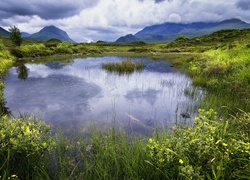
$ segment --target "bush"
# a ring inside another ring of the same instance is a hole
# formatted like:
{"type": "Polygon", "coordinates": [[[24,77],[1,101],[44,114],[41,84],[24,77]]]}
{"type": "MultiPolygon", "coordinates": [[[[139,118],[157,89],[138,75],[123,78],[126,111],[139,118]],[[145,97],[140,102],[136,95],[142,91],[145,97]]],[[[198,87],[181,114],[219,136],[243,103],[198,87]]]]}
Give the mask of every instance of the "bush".
{"type": "Polygon", "coordinates": [[[179,42],[181,42],[189,40],[189,38],[183,35],[179,35],[174,41],[179,42]]]}
{"type": "Polygon", "coordinates": [[[31,176],[35,176],[36,173],[44,168],[43,166],[44,158],[53,148],[55,144],[54,139],[50,137],[50,127],[43,122],[39,121],[36,119],[32,120],[31,118],[16,118],[8,120],[6,116],[2,116],[0,126],[0,162],[1,166],[0,173],[3,178],[14,174],[21,178],[31,176]]]}
{"type": "Polygon", "coordinates": [[[168,179],[241,179],[249,176],[250,172],[250,142],[249,140],[250,134],[249,130],[250,126],[250,113],[244,113],[239,117],[235,117],[229,120],[218,119],[217,114],[214,110],[205,111],[203,110],[199,110],[199,114],[197,118],[195,118],[193,127],[180,127],[174,126],[172,132],[167,137],[155,139],[149,139],[148,146],[149,152],[152,159],[151,164],[168,179]]]}
{"type": "Polygon", "coordinates": [[[51,48],[55,47],[60,43],[63,41],[53,38],[51,39],[50,39],[44,43],[47,48],[51,48]]]}
{"type": "Polygon", "coordinates": [[[21,54],[25,57],[36,57],[40,56],[49,55],[53,53],[51,52],[46,48],[44,44],[40,43],[39,44],[35,44],[22,46],[20,48],[21,54]]]}
{"type": "Polygon", "coordinates": [[[72,48],[73,44],[68,42],[61,42],[63,43],[59,43],[55,49],[55,52],[61,54],[72,54],[73,52],[72,48]]]}

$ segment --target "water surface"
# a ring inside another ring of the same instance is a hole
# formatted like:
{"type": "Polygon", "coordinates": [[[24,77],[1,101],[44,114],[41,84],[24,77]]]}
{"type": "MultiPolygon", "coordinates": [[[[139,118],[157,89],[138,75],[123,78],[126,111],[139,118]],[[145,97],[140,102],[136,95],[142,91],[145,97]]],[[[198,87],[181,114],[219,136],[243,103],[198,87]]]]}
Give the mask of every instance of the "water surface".
{"type": "Polygon", "coordinates": [[[143,62],[147,67],[141,72],[136,72],[130,75],[121,75],[114,73],[109,73],[101,68],[103,63],[112,62],[121,62],[125,57],[107,56],[93,58],[75,59],[67,64],[56,62],[52,62],[45,64],[24,64],[29,73],[23,76],[26,78],[21,78],[20,71],[17,67],[13,67],[6,78],[5,97],[7,101],[7,107],[17,116],[19,112],[26,114],[32,114],[56,127],[60,127],[64,129],[83,129],[94,125],[102,127],[112,126],[116,126],[129,129],[138,132],[143,132],[150,131],[157,126],[161,127],[166,125],[170,127],[175,123],[184,119],[180,115],[181,112],[191,112],[192,107],[197,101],[184,94],[185,89],[192,89],[192,82],[186,75],[172,69],[170,63],[165,61],[153,61],[149,58],[141,57],[135,57],[131,59],[135,62],[143,62]]]}

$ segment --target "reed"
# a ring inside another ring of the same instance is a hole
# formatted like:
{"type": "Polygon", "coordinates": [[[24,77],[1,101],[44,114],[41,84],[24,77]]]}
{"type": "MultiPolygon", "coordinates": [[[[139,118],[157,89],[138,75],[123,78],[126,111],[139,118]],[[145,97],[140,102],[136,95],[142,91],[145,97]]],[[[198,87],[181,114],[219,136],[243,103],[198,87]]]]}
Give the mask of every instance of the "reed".
{"type": "Polygon", "coordinates": [[[120,74],[131,74],[136,71],[139,72],[143,70],[145,66],[145,65],[141,63],[136,63],[135,65],[131,59],[127,60],[126,59],[124,60],[120,63],[112,63],[102,64],[102,68],[106,70],[108,72],[116,72],[120,74]]]}

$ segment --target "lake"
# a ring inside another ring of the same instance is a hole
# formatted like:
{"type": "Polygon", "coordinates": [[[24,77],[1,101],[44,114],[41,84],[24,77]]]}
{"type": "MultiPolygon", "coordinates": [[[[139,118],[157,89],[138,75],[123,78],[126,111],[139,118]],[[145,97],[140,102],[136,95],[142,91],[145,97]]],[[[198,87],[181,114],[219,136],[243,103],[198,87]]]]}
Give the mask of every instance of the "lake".
{"type": "Polygon", "coordinates": [[[192,82],[188,76],[172,68],[170,62],[161,60],[153,61],[148,57],[130,57],[134,63],[142,62],[146,65],[144,70],[140,72],[135,72],[129,75],[120,75],[116,73],[110,73],[102,69],[102,64],[109,62],[120,62],[127,57],[111,56],[103,57],[77,58],[72,60],[67,63],[51,62],[44,64],[25,64],[23,68],[12,67],[5,79],[5,90],[6,106],[10,108],[14,116],[18,116],[19,112],[26,115],[33,115],[56,127],[65,130],[83,130],[92,126],[103,127],[108,127],[113,126],[140,133],[150,132],[156,127],[170,127],[175,123],[179,123],[185,120],[180,114],[183,112],[187,112],[191,113],[190,121],[195,115],[196,110],[194,107],[202,97],[202,91],[197,88],[193,91],[192,82]],[[195,96],[190,96],[191,92],[195,92],[195,96]]]}

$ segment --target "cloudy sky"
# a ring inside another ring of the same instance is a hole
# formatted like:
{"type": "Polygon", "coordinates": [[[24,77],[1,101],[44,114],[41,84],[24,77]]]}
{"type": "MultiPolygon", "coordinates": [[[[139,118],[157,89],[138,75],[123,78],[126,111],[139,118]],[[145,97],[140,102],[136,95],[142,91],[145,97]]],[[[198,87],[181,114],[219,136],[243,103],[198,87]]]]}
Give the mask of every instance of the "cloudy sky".
{"type": "Polygon", "coordinates": [[[8,30],[10,26],[16,25],[22,32],[34,33],[46,26],[54,25],[67,32],[72,39],[78,42],[95,41],[99,40],[110,41],[114,41],[121,36],[128,34],[134,34],[146,26],[168,22],[181,22],[186,23],[190,22],[211,21],[220,21],[232,18],[238,18],[250,23],[250,0],[0,0],[0,26],[8,30]]]}

